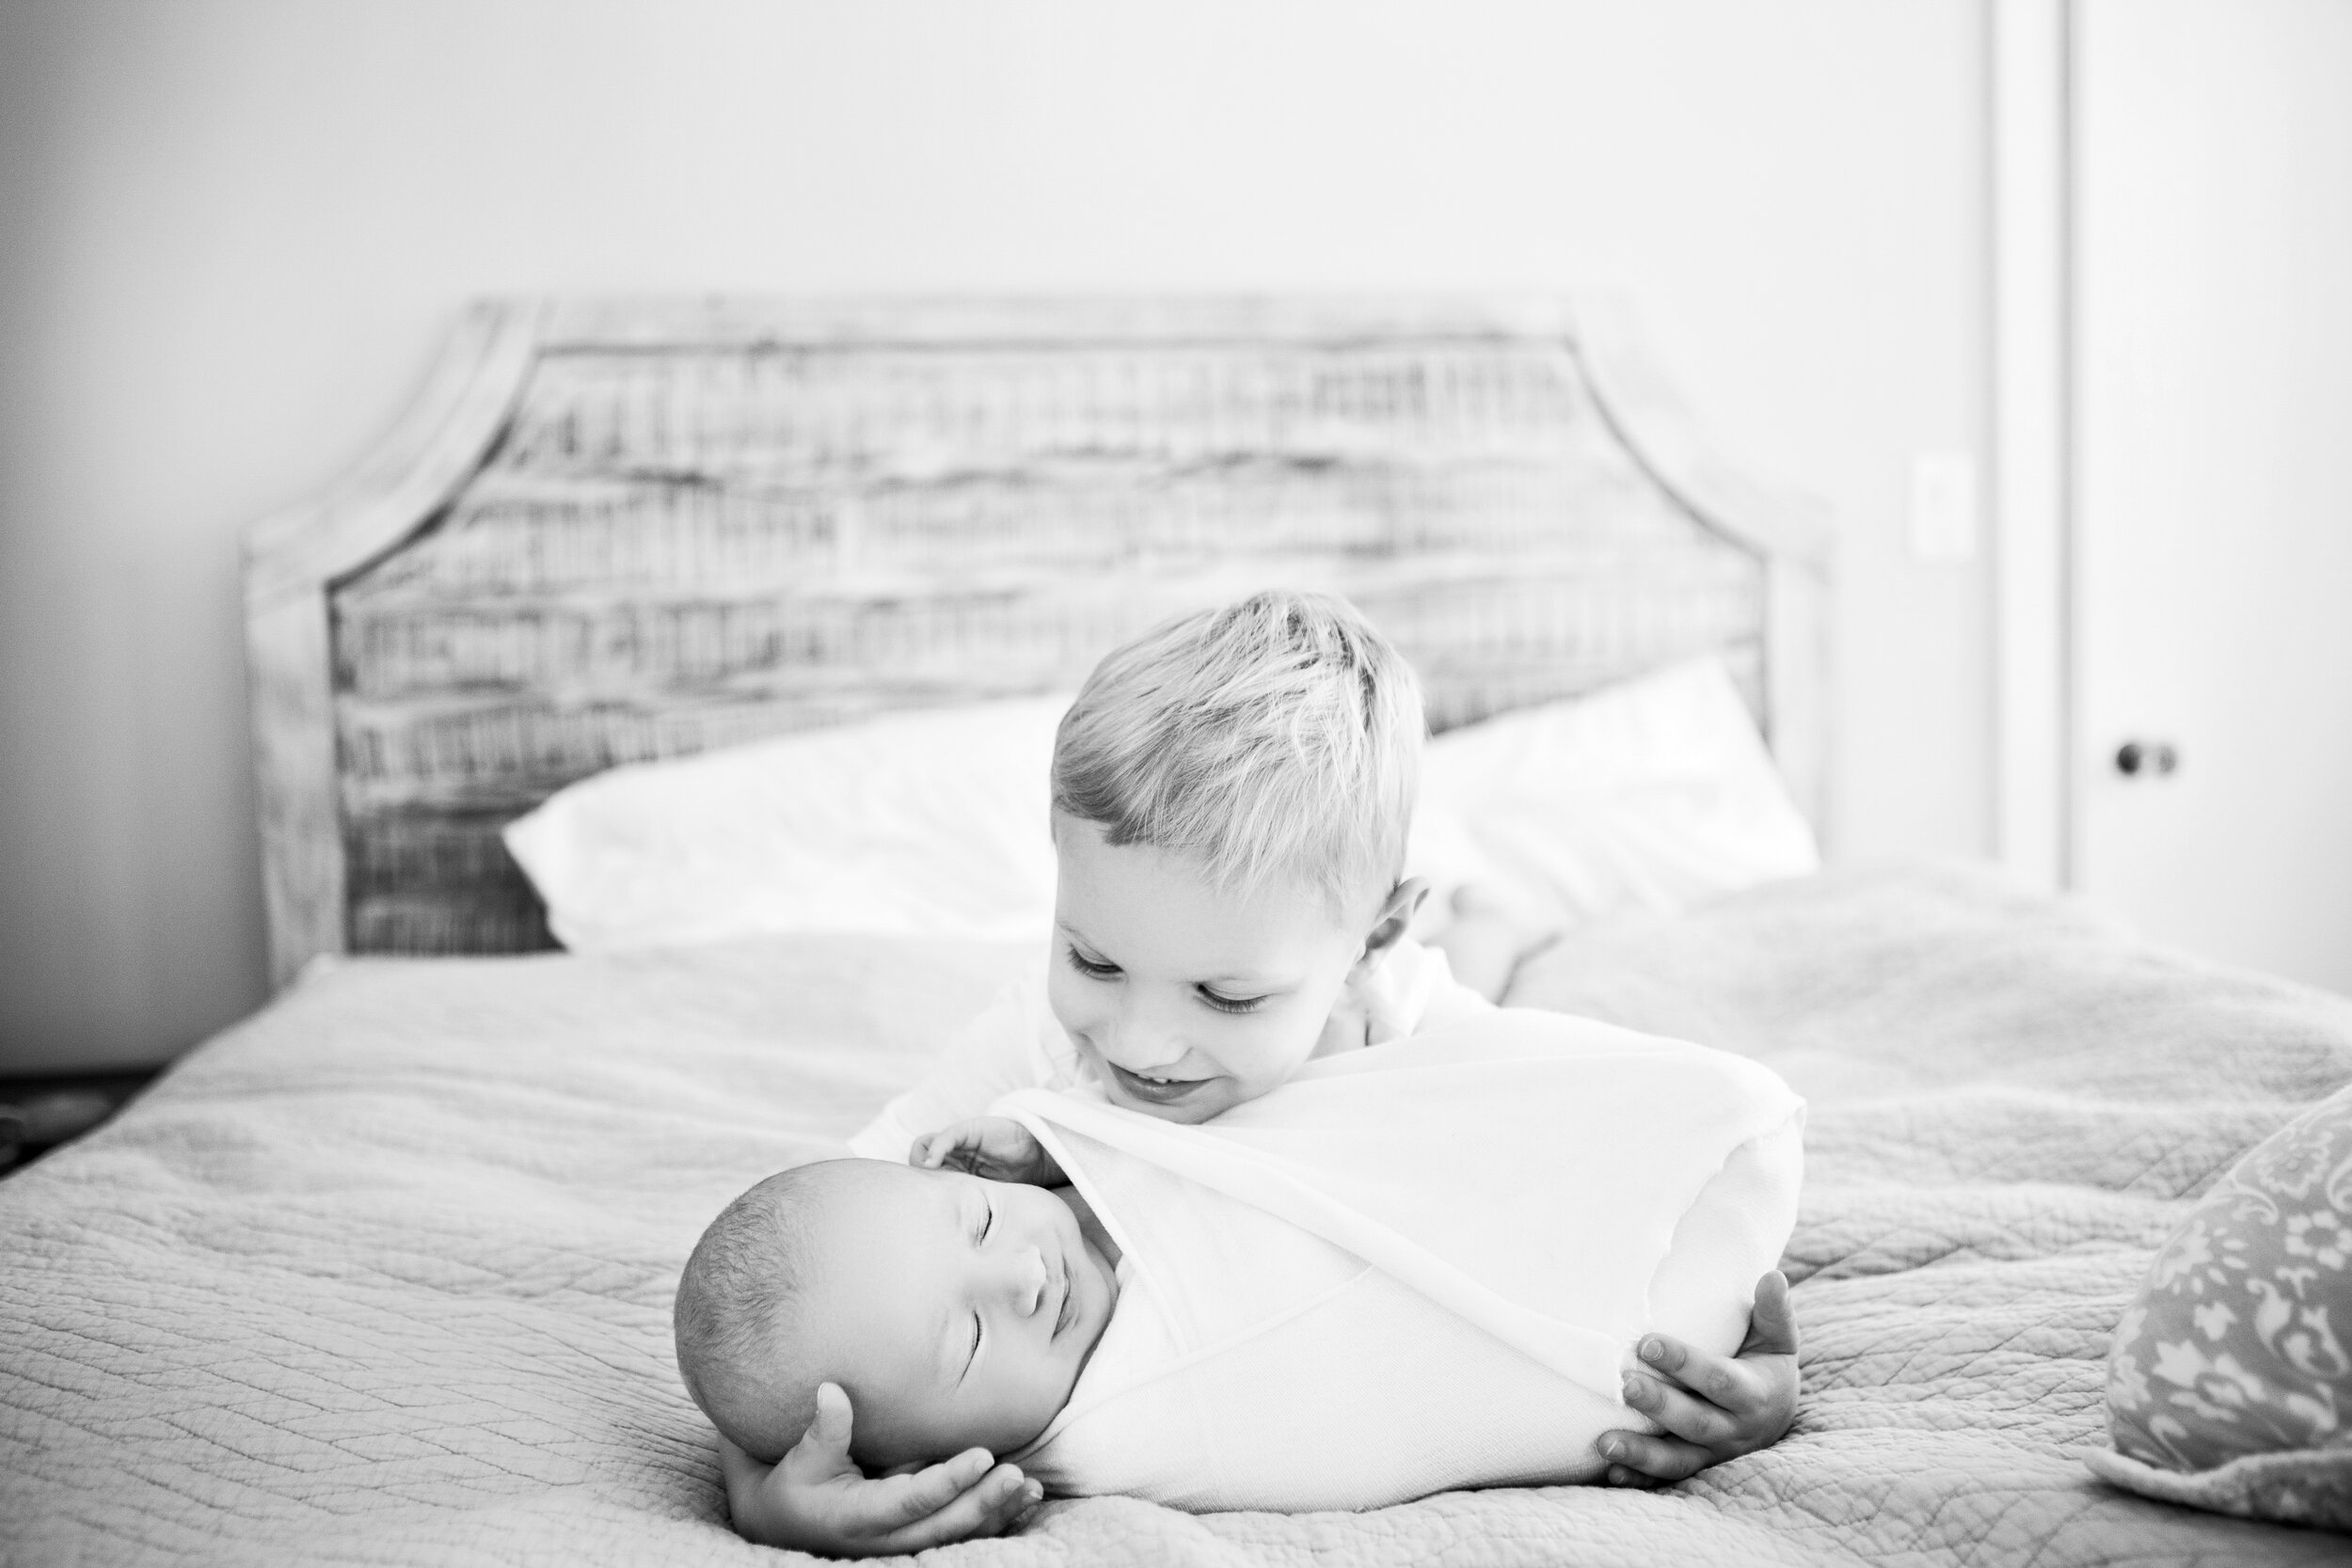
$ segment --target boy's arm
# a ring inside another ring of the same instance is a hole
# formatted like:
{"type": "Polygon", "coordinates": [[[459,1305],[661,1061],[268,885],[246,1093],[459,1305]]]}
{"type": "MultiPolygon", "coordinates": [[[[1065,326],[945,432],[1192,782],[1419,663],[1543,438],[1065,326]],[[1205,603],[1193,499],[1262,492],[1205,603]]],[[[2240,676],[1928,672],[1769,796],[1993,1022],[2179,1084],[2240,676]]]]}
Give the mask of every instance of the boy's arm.
{"type": "Polygon", "coordinates": [[[1039,1139],[1022,1123],[1005,1117],[989,1116],[956,1123],[915,1139],[907,1161],[920,1168],[953,1168],[995,1180],[1056,1187],[1068,1184],[1068,1178],[1039,1139]]]}
{"type": "Polygon", "coordinates": [[[1625,1375],[1626,1401],[1667,1429],[1661,1436],[1620,1431],[1604,1433],[1597,1446],[1610,1465],[1605,1478],[1611,1485],[1649,1486],[1679,1481],[1708,1466],[1771,1445],[1787,1433],[1795,1417],[1799,1382],[1797,1332],[1785,1276],[1775,1270],[1759,1279],[1747,1337],[1737,1357],[1728,1359],[1700,1351],[1669,1335],[1645,1335],[1639,1349],[1648,1370],[1625,1375]]]}
{"type": "Polygon", "coordinates": [[[916,1139],[951,1124],[980,1117],[998,1098],[1018,1088],[1047,1085],[1053,1067],[1040,1044],[1040,1031],[1052,1021],[1044,1002],[1041,976],[1028,976],[1002,990],[973,1023],[953,1039],[922,1080],[888,1103],[875,1119],[850,1140],[850,1150],[859,1156],[904,1162],[916,1139]]]}

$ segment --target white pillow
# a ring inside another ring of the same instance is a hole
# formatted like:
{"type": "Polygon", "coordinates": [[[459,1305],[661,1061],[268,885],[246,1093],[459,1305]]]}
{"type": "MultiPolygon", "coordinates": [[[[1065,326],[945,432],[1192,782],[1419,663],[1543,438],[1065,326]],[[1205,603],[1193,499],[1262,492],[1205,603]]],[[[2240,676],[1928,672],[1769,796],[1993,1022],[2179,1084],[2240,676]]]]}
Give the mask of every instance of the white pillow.
{"type": "Polygon", "coordinates": [[[1055,727],[1072,699],[1065,694],[902,713],[668,761],[623,766],[568,786],[505,829],[505,843],[548,907],[550,929],[566,947],[588,952],[678,945],[754,934],[822,931],[1041,941],[1051,928],[1056,879],[1047,773],[1055,727]]]}
{"type": "MultiPolygon", "coordinates": [[[[548,906],[550,927],[566,947],[586,952],[677,945],[757,934],[821,931],[1041,941],[1051,927],[1056,867],[1047,821],[1051,740],[1068,695],[901,713],[667,762],[624,766],[569,786],[506,829],[506,844],[548,906]]],[[[1426,936],[1445,925],[1454,889],[1476,879],[1538,929],[1559,929],[1625,911],[1672,911],[1708,895],[1819,868],[1812,832],[1789,799],[1725,670],[1710,659],[1447,733],[1429,744],[1407,867],[1435,884],[1415,931],[1426,936]]]]}
{"type": "Polygon", "coordinates": [[[1406,869],[1434,883],[1416,933],[1434,933],[1450,918],[1450,895],[1466,880],[1490,888],[1516,915],[1539,929],[1557,930],[1627,911],[1672,912],[1716,894],[1820,869],[1818,847],[1805,818],[1791,800],[1726,669],[1712,657],[1675,666],[1584,696],[1509,713],[1439,736],[1428,747],[1406,869]]]}

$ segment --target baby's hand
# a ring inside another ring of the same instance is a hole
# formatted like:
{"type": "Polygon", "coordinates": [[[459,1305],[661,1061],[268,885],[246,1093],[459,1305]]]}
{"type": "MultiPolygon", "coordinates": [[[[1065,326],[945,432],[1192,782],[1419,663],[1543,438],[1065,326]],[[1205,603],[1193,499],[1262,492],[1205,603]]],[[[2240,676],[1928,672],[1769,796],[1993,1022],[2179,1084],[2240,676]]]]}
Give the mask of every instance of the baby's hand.
{"type": "Polygon", "coordinates": [[[1034,1134],[1020,1123],[1005,1117],[984,1117],[961,1121],[916,1139],[910,1151],[909,1164],[921,1168],[952,1168],[993,1180],[1044,1186],[1063,1186],[1068,1179],[1034,1134]]]}
{"type": "Polygon", "coordinates": [[[1777,1442],[1793,1422],[1798,1397],[1797,1333],[1785,1276],[1775,1270],[1759,1279],[1747,1337],[1736,1360],[1708,1354],[1666,1335],[1645,1335],[1639,1349],[1647,1370],[1625,1375],[1626,1402],[1661,1423],[1667,1434],[1652,1436],[1623,1431],[1603,1433],[1597,1449],[1610,1465],[1606,1478],[1611,1485],[1645,1486],[1679,1481],[1708,1466],[1777,1442]]]}
{"type": "Polygon", "coordinates": [[[849,1453],[852,1417],[846,1392],[827,1383],[819,1387],[818,1417],[800,1442],[773,1466],[760,1463],[721,1434],[719,1440],[732,1522],[739,1534],[755,1543],[838,1558],[898,1555],[1002,1532],[1041,1498],[1041,1488],[1010,1464],[995,1465],[987,1450],[976,1449],[919,1471],[867,1480],[849,1453]]]}

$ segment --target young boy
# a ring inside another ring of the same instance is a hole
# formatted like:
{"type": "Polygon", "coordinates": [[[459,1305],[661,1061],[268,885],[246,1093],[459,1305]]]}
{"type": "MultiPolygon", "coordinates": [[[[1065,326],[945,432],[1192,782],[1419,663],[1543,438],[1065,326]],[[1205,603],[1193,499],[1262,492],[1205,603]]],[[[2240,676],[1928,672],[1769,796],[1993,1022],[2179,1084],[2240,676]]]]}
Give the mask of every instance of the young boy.
{"type": "MultiPolygon", "coordinates": [[[[1104,658],[1059,725],[1052,765],[1052,826],[1060,871],[1046,975],[1011,990],[930,1074],[850,1141],[854,1152],[1020,1180],[1054,1180],[1032,1145],[980,1117],[1000,1095],[1024,1087],[1065,1088],[1176,1122],[1200,1122],[1283,1083],[1307,1060],[1439,1028],[1488,1006],[1406,933],[1426,887],[1401,875],[1425,722],[1410,669],[1352,607],[1327,595],[1275,591],[1167,623],[1104,658]]],[[[721,1440],[738,1530],[771,1544],[837,1554],[915,1549],[1003,1529],[1038,1496],[1025,1477],[978,1448],[916,1473],[866,1480],[850,1455],[854,1413],[830,1384],[807,1430],[776,1465],[721,1440]]],[[[1794,1417],[1796,1348],[1775,1333],[1729,1362],[1655,1335],[1644,1346],[1659,1376],[1629,1381],[1629,1399],[1672,1434],[1613,1433],[1602,1442],[1613,1484],[1665,1483],[1778,1439],[1794,1417]]]]}

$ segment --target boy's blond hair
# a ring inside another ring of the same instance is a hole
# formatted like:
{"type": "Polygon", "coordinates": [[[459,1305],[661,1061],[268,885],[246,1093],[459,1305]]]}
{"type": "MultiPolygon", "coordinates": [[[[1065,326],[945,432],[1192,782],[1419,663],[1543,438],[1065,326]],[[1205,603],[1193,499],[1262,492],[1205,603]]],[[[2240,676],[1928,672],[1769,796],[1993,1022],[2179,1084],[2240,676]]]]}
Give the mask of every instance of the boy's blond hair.
{"type": "Polygon", "coordinates": [[[1276,590],[1169,620],[1106,656],[1089,676],[1057,730],[1051,795],[1056,809],[1104,828],[1111,845],[1139,844],[1197,858],[1217,884],[1248,893],[1279,876],[1318,888],[1340,909],[1373,886],[1385,897],[1400,873],[1415,800],[1424,721],[1419,684],[1391,645],[1345,600],[1325,594],[1276,590]]]}

